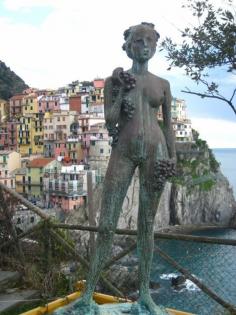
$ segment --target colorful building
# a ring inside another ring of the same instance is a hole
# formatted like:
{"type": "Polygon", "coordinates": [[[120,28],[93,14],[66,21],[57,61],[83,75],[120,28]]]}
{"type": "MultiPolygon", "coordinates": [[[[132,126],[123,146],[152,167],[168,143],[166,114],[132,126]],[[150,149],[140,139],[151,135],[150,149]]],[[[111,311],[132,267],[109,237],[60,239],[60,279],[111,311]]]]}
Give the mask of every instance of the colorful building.
{"type": "Polygon", "coordinates": [[[43,116],[38,113],[20,117],[20,121],[18,125],[17,124],[18,146],[19,150],[22,156],[42,154],[43,154],[43,116]]]}
{"type": "Polygon", "coordinates": [[[60,97],[57,95],[42,95],[38,97],[38,107],[39,113],[51,112],[54,111],[60,110],[60,97]]]}
{"type": "Polygon", "coordinates": [[[43,137],[44,143],[44,156],[47,157],[53,156],[55,157],[62,156],[66,156],[68,152],[66,144],[68,139],[71,135],[75,135],[79,133],[80,129],[78,121],[78,113],[75,111],[59,111],[57,112],[45,113],[43,122],[44,126],[44,133],[43,137]]]}
{"type": "Polygon", "coordinates": [[[43,196],[43,179],[45,171],[46,166],[56,160],[53,158],[36,158],[29,162],[28,166],[27,164],[27,169],[25,185],[25,193],[29,196],[38,200],[41,200],[43,196]]]}
{"type": "Polygon", "coordinates": [[[8,118],[9,114],[9,103],[6,101],[2,99],[0,99],[0,123],[6,122],[8,118]]]}
{"type": "Polygon", "coordinates": [[[7,123],[5,122],[3,123],[1,123],[0,128],[0,150],[8,150],[8,140],[7,123]]]}
{"type": "Polygon", "coordinates": [[[15,189],[15,178],[14,171],[18,168],[20,168],[21,164],[20,159],[21,161],[21,157],[19,153],[14,151],[8,151],[2,150],[4,151],[0,151],[0,181],[9,188],[15,189]]]}
{"type": "Polygon", "coordinates": [[[193,137],[192,130],[191,121],[187,119],[183,120],[185,121],[173,121],[173,129],[175,133],[176,141],[177,142],[193,142],[193,137]]]}
{"type": "Polygon", "coordinates": [[[22,194],[22,195],[26,195],[26,184],[27,168],[25,167],[21,167],[23,168],[19,168],[14,171],[15,177],[15,188],[16,192],[22,194]]]}
{"type": "MultiPolygon", "coordinates": [[[[44,182],[44,189],[45,199],[48,207],[55,207],[60,210],[66,212],[74,210],[83,205],[86,199],[87,193],[87,172],[85,169],[84,165],[71,165],[67,166],[62,166],[60,172],[56,174],[53,171],[45,173],[44,182]]],[[[93,172],[93,180],[95,183],[95,172],[93,172]]]]}
{"type": "Polygon", "coordinates": [[[75,111],[79,114],[81,114],[81,96],[79,95],[74,95],[69,97],[69,110],[71,111],[75,111]]]}
{"type": "Polygon", "coordinates": [[[13,118],[15,119],[11,119],[13,120],[7,122],[7,126],[8,140],[8,149],[11,150],[18,151],[18,138],[17,127],[19,123],[19,119],[13,118]]]}
{"type": "Polygon", "coordinates": [[[25,95],[26,94],[17,94],[10,98],[10,104],[9,102],[10,107],[9,108],[10,114],[10,118],[20,117],[22,113],[22,101],[25,95]]]}
{"type": "Polygon", "coordinates": [[[69,157],[73,164],[78,164],[82,161],[84,161],[84,156],[83,151],[81,138],[80,137],[75,135],[74,137],[73,135],[68,137],[66,145],[67,151],[67,156],[69,157]]]}

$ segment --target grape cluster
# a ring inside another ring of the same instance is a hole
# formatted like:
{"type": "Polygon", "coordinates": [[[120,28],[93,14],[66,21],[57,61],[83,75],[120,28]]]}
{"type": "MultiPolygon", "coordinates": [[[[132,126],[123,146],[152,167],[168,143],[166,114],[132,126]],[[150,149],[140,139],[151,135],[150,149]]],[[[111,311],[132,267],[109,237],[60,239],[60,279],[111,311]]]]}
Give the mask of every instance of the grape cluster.
{"type": "Polygon", "coordinates": [[[156,179],[155,184],[153,185],[156,187],[154,188],[159,190],[163,188],[167,179],[168,179],[171,177],[176,175],[175,167],[175,163],[173,161],[165,159],[157,161],[154,167],[154,176],[156,179]]]}
{"type": "Polygon", "coordinates": [[[119,132],[119,128],[116,126],[107,126],[109,136],[112,137],[112,141],[111,145],[112,147],[116,145],[118,141],[119,132]]]}
{"type": "Polygon", "coordinates": [[[122,101],[122,108],[123,112],[127,115],[127,120],[130,120],[133,116],[133,112],[134,114],[135,107],[131,100],[127,98],[124,98],[122,101]]]}
{"type": "Polygon", "coordinates": [[[121,71],[119,77],[120,75],[120,79],[123,81],[124,85],[124,88],[125,92],[128,92],[135,87],[136,83],[136,81],[135,77],[134,77],[128,72],[121,71]]]}

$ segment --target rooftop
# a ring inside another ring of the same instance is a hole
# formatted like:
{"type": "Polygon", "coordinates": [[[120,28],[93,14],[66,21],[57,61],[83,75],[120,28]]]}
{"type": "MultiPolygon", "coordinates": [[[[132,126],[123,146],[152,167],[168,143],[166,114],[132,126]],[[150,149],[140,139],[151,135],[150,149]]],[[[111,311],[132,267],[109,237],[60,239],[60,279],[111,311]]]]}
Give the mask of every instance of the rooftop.
{"type": "Polygon", "coordinates": [[[46,166],[48,164],[54,160],[56,159],[54,158],[37,158],[33,160],[28,164],[29,169],[30,168],[38,168],[46,166]]]}
{"type": "Polygon", "coordinates": [[[104,79],[96,79],[92,82],[94,83],[94,87],[97,88],[104,88],[104,79]]]}

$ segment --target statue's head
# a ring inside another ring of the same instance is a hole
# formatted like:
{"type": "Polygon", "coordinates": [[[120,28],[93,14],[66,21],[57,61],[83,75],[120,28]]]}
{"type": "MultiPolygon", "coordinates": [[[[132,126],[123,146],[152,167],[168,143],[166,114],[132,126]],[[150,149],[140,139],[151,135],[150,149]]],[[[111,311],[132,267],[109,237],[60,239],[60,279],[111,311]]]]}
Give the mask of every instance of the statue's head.
{"type": "Polygon", "coordinates": [[[142,22],[140,25],[132,26],[124,32],[124,36],[125,42],[122,47],[127,53],[128,57],[141,63],[145,62],[152,58],[155,53],[158,40],[160,36],[154,28],[154,24],[150,23],[142,22]]]}

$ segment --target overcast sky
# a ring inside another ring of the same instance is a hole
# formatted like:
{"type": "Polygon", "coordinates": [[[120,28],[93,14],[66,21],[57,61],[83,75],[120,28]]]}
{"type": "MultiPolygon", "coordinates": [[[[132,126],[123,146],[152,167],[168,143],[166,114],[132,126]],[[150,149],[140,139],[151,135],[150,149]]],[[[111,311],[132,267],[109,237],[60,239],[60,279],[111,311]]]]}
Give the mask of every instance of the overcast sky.
{"type": "MultiPolygon", "coordinates": [[[[182,0],[166,0],[162,1],[152,0],[121,0],[117,1],[101,0],[0,0],[0,58],[30,86],[40,88],[57,88],[67,84],[74,80],[92,80],[97,77],[108,77],[114,68],[121,66],[128,69],[132,63],[121,48],[123,41],[123,32],[130,26],[145,21],[154,23],[163,40],[166,35],[178,41],[180,37],[179,29],[195,24],[190,12],[182,8],[182,0]]],[[[191,81],[177,68],[167,72],[168,64],[163,54],[157,51],[149,66],[150,71],[170,81],[173,96],[187,100],[188,114],[195,128],[199,131],[202,138],[208,141],[210,147],[236,147],[236,117],[226,104],[212,100],[203,100],[195,96],[191,96],[180,92],[186,86],[201,90],[200,86],[196,88],[191,81]]],[[[214,73],[214,77],[220,81],[223,93],[229,95],[236,85],[236,77],[221,70],[214,73]]],[[[211,0],[219,6],[225,4],[223,0],[211,0]]]]}

